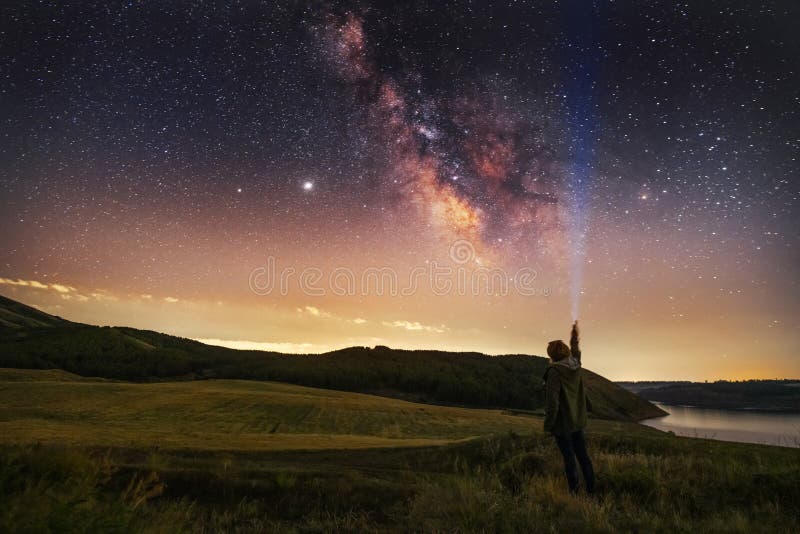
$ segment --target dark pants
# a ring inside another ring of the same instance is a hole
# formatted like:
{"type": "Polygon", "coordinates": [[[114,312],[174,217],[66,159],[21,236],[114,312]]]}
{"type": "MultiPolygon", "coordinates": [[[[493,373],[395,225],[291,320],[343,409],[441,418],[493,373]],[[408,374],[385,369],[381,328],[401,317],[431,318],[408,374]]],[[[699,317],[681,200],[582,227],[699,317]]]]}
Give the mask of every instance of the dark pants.
{"type": "Polygon", "coordinates": [[[583,430],[579,430],[571,434],[561,435],[554,434],[558,447],[563,457],[566,475],[571,493],[577,493],[579,480],[576,462],[576,456],[581,468],[588,493],[593,493],[595,488],[595,478],[592,464],[587,452],[583,430]]]}

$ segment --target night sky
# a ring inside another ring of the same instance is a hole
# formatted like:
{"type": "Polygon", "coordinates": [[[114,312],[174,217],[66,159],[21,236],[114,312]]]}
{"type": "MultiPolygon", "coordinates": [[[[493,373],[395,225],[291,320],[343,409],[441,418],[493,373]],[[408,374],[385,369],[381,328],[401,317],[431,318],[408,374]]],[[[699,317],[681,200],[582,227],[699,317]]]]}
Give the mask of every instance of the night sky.
{"type": "Polygon", "coordinates": [[[417,2],[14,2],[0,8],[0,293],[75,321],[136,326],[232,346],[312,353],[356,344],[543,355],[547,340],[567,337],[574,307],[582,323],[585,365],[617,380],[800,377],[800,253],[798,154],[800,149],[800,5],[795,1],[611,2],[473,2],[417,2]],[[397,276],[397,292],[361,283],[370,269],[397,276]],[[271,260],[277,273],[294,270],[284,289],[265,290],[271,260]],[[452,288],[432,287],[427,276],[434,268],[451,269],[452,288]],[[317,281],[299,280],[310,268],[321,275],[317,281]],[[492,290],[472,290],[488,279],[496,283],[492,290]],[[339,291],[351,274],[356,290],[339,291]]]}

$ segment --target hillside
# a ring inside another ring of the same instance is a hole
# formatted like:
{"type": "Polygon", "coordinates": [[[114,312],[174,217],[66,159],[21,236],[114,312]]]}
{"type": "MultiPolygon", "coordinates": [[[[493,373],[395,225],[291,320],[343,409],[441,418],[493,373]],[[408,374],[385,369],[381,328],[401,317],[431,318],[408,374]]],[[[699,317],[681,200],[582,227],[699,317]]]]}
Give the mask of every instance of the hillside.
{"type": "Polygon", "coordinates": [[[530,433],[541,426],[540,418],[501,411],[426,405],[385,397],[264,381],[220,380],[137,383],[82,378],[60,371],[0,369],[0,443],[34,442],[106,447],[156,447],[170,449],[221,450],[306,450],[437,445],[494,433],[530,433]]]}
{"type": "MultiPolygon", "coordinates": [[[[5,298],[0,305],[14,320],[0,330],[0,367],[36,369],[60,369],[79,375],[134,381],[205,379],[209,378],[267,380],[349,391],[378,394],[423,402],[453,404],[476,407],[501,407],[528,410],[542,409],[544,398],[542,376],[549,362],[545,358],[523,355],[488,356],[483,354],[416,350],[397,350],[386,347],[352,347],[319,355],[290,355],[273,352],[243,351],[214,346],[155,332],[123,327],[100,327],[68,322],[5,298]]],[[[657,407],[594,373],[587,371],[587,389],[592,398],[596,417],[636,421],[665,414],[657,407]]]]}
{"type": "Polygon", "coordinates": [[[61,318],[48,314],[34,308],[0,295],[0,334],[8,330],[19,329],[33,327],[56,326],[64,326],[73,324],[61,318]]]}
{"type": "Polygon", "coordinates": [[[551,437],[542,431],[540,416],[412,403],[396,399],[270,382],[232,380],[132,383],[80,378],[62,371],[0,369],[0,532],[526,532],[797,532],[800,521],[799,455],[795,449],[676,437],[635,423],[591,419],[588,426],[589,446],[599,476],[598,499],[567,494],[560,455],[551,437]]]}

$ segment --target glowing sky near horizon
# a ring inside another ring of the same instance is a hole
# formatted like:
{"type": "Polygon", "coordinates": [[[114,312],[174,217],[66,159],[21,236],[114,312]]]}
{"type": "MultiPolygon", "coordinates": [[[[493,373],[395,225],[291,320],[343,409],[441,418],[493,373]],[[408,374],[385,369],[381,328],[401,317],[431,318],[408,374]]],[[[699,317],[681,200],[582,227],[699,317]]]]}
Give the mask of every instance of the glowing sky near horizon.
{"type": "Polygon", "coordinates": [[[78,322],[137,326],[233,347],[316,353],[355,344],[542,355],[547,341],[569,336],[572,292],[579,290],[586,365],[616,380],[800,377],[800,327],[798,181],[800,39],[794,29],[800,6],[786,2],[672,3],[603,2],[575,26],[556,3],[539,2],[285,3],[181,3],[83,2],[78,5],[14,4],[0,8],[0,293],[78,322]],[[263,292],[269,257],[288,286],[263,292]],[[369,271],[395,278],[398,288],[380,293],[369,271]],[[450,268],[450,288],[431,285],[430,272],[450,268]],[[570,207],[578,198],[586,237],[575,232],[570,207]],[[575,165],[592,175],[589,186],[576,190],[575,165]],[[590,84],[580,77],[582,57],[595,62],[590,84]],[[579,288],[572,285],[575,268],[583,269],[579,288]],[[591,40],[577,30],[587,26],[597,32],[591,40]],[[357,287],[340,291],[349,279],[357,287]]]}

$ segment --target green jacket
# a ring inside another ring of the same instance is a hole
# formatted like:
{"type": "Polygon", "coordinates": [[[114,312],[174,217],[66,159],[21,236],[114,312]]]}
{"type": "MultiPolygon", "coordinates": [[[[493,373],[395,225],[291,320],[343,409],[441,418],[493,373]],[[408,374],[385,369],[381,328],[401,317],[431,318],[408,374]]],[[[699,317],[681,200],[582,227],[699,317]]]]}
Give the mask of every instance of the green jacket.
{"type": "Polygon", "coordinates": [[[544,425],[544,430],[556,434],[568,434],[585,428],[587,420],[587,412],[592,408],[586,395],[582,378],[582,372],[579,361],[569,358],[549,366],[544,376],[546,384],[546,407],[544,425]]]}

